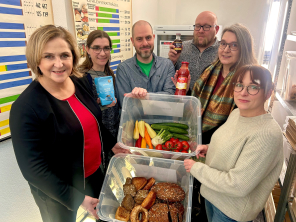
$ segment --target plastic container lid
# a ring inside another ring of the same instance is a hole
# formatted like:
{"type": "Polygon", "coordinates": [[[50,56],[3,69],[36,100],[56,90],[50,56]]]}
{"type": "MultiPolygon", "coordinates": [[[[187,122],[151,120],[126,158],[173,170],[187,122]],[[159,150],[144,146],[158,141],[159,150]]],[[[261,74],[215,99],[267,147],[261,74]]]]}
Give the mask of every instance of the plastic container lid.
{"type": "Polygon", "coordinates": [[[152,177],[155,178],[156,182],[171,182],[180,185],[185,192],[185,198],[182,202],[184,209],[183,221],[190,222],[191,220],[192,193],[193,185],[193,178],[190,173],[187,173],[185,169],[182,161],[162,159],[137,155],[122,154],[118,154],[113,156],[108,167],[99,198],[99,202],[97,206],[98,210],[98,215],[101,220],[106,221],[119,222],[121,221],[115,219],[115,214],[117,209],[120,205],[124,197],[123,188],[127,177],[144,177],[148,179],[152,177]]]}
{"type": "Polygon", "coordinates": [[[157,157],[169,159],[177,159],[182,160],[197,155],[195,151],[198,144],[201,144],[201,118],[200,103],[197,97],[173,95],[148,93],[145,99],[133,98],[131,94],[128,94],[123,101],[121,117],[118,135],[118,141],[121,147],[125,149],[129,149],[133,154],[133,152],[147,156],[157,157]],[[133,139],[133,133],[136,120],[143,120],[148,124],[168,122],[173,122],[187,124],[189,127],[187,136],[190,138],[188,142],[190,146],[191,153],[182,153],[144,148],[139,148],[135,147],[136,140],[133,139]]]}

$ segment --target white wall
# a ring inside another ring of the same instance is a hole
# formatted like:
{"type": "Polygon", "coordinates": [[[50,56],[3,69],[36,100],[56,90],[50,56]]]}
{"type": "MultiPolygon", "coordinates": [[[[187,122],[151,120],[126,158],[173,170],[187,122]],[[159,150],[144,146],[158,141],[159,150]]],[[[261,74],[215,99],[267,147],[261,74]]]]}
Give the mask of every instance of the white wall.
{"type": "Polygon", "coordinates": [[[158,25],[184,25],[191,24],[193,25],[198,14],[203,11],[212,11],[218,16],[218,24],[224,27],[229,26],[235,23],[241,23],[247,27],[253,35],[255,46],[256,55],[258,55],[260,46],[262,46],[264,29],[268,14],[268,10],[269,0],[223,0],[225,1],[217,0],[206,1],[204,0],[158,0],[158,12],[157,21],[158,25]]]}
{"type": "Polygon", "coordinates": [[[149,22],[152,26],[158,25],[158,11],[157,9],[159,0],[132,0],[132,17],[133,23],[134,23],[139,20],[145,20],[149,22]]]}
{"type": "MultiPolygon", "coordinates": [[[[289,23],[288,27],[287,34],[291,34],[291,31],[296,31],[296,2],[294,1],[293,1],[289,23]]],[[[278,80],[277,87],[278,89],[282,87],[282,84],[285,71],[286,66],[285,65],[285,54],[283,54],[283,60],[282,60],[280,72],[278,80]]],[[[296,43],[291,41],[286,41],[285,44],[284,52],[287,51],[296,51],[296,43]]]]}
{"type": "Polygon", "coordinates": [[[28,183],[23,177],[20,171],[13,151],[11,138],[0,143],[0,191],[0,221],[7,222],[13,222],[17,221],[28,222],[38,222],[42,221],[40,215],[39,210],[31,194],[28,183]]]}

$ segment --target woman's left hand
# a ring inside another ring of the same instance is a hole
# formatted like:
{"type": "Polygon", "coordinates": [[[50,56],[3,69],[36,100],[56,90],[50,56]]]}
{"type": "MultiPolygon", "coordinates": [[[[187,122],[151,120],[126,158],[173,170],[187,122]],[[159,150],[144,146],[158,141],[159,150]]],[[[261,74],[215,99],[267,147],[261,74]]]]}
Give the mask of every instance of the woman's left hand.
{"type": "Polygon", "coordinates": [[[192,167],[196,162],[196,161],[189,159],[185,159],[184,162],[184,166],[186,170],[186,172],[190,172],[190,171],[192,167]]]}
{"type": "Polygon", "coordinates": [[[97,205],[99,201],[98,199],[90,197],[90,196],[85,195],[85,198],[82,203],[81,206],[97,219],[99,219],[98,214],[97,216],[97,212],[98,210],[93,209],[97,206],[97,205]]]}
{"type": "MultiPolygon", "coordinates": [[[[176,70],[174,77],[171,77],[171,79],[176,87],[177,83],[178,75],[178,70],[176,70]]],[[[189,74],[187,83],[186,94],[188,92],[191,80],[191,75],[189,74]]]]}
{"type": "Polygon", "coordinates": [[[116,143],[114,147],[113,146],[112,150],[114,154],[123,153],[131,154],[132,153],[128,150],[120,147],[119,143],[116,143]]]}

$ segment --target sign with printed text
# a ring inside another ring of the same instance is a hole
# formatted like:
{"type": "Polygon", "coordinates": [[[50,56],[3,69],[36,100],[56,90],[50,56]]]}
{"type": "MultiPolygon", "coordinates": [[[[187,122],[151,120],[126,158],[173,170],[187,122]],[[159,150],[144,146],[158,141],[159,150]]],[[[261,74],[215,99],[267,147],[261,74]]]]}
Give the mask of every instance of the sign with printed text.
{"type": "Polygon", "coordinates": [[[101,30],[106,32],[110,37],[112,42],[111,61],[110,67],[116,75],[117,65],[127,59],[132,57],[132,44],[130,39],[132,34],[132,13],[131,0],[111,0],[107,1],[95,0],[72,0],[72,4],[73,10],[77,43],[80,51],[82,62],[87,55],[86,48],[86,41],[89,34],[95,30],[101,30]]]}
{"type": "Polygon", "coordinates": [[[34,75],[28,67],[25,53],[26,45],[32,33],[38,28],[44,25],[53,24],[53,20],[52,5],[50,0],[0,0],[0,79],[0,140],[10,136],[9,119],[10,110],[12,104],[31,82],[32,82],[34,75]]]}

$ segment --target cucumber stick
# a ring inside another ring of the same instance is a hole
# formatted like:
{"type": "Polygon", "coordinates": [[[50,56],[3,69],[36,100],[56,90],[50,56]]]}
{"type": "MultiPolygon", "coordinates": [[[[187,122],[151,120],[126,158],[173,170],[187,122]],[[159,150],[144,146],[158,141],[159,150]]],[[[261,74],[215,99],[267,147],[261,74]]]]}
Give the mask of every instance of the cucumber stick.
{"type": "Polygon", "coordinates": [[[165,129],[171,132],[171,133],[184,134],[188,134],[187,130],[175,127],[169,126],[158,124],[153,124],[151,125],[152,129],[157,130],[165,129]]]}
{"type": "Polygon", "coordinates": [[[187,141],[189,140],[189,137],[181,134],[171,133],[173,134],[173,138],[176,138],[187,141]]]}
{"type": "MultiPolygon", "coordinates": [[[[187,136],[181,134],[173,133],[172,132],[173,138],[177,138],[182,140],[189,141],[190,138],[187,136]]],[[[160,132],[158,131],[154,131],[158,134],[160,132]]]]}
{"type": "Polygon", "coordinates": [[[188,125],[180,123],[169,122],[165,122],[163,123],[156,123],[154,124],[169,126],[180,128],[184,129],[188,129],[189,128],[188,125]]]}

